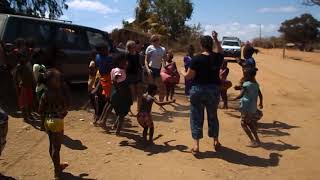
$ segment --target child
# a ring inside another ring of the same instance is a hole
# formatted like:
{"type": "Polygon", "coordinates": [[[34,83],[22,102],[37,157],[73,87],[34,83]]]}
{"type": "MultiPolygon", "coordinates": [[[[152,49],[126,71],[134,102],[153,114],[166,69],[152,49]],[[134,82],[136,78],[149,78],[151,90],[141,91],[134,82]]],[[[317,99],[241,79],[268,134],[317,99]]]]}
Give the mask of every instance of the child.
{"type": "Polygon", "coordinates": [[[60,150],[64,135],[64,119],[68,112],[68,99],[66,94],[63,90],[61,79],[61,74],[56,70],[49,70],[47,73],[47,90],[41,98],[39,108],[39,112],[41,116],[45,123],[45,128],[47,132],[49,139],[49,153],[54,165],[54,173],[56,179],[60,179],[62,171],[69,165],[66,163],[60,164],[60,150]]]}
{"type": "Polygon", "coordinates": [[[3,150],[4,150],[6,143],[6,139],[8,131],[8,117],[7,113],[5,113],[0,107],[0,157],[1,155],[3,150]]]}
{"type": "Polygon", "coordinates": [[[133,102],[130,88],[129,83],[127,79],[126,71],[128,64],[128,60],[126,55],[124,54],[120,54],[115,57],[115,63],[117,64],[117,68],[112,69],[111,72],[111,78],[113,83],[112,87],[111,100],[111,105],[114,109],[116,113],[117,118],[114,124],[114,129],[116,129],[116,135],[119,135],[125,117],[128,113],[133,102]]]}
{"type": "Polygon", "coordinates": [[[35,52],[33,59],[35,60],[35,64],[33,66],[33,73],[36,84],[36,88],[35,93],[36,91],[37,100],[40,101],[40,99],[45,91],[46,91],[45,80],[45,76],[46,68],[44,64],[43,63],[44,59],[43,52],[41,51],[35,52]]]}
{"type": "Polygon", "coordinates": [[[157,86],[152,84],[150,84],[149,86],[148,84],[147,92],[143,95],[142,100],[141,107],[140,105],[139,112],[137,118],[139,124],[144,128],[143,133],[143,138],[145,142],[148,142],[147,139],[148,130],[149,130],[149,143],[152,144],[153,144],[154,125],[153,122],[151,114],[153,102],[160,106],[169,105],[167,104],[175,103],[175,100],[173,100],[165,102],[160,102],[154,97],[157,93],[157,86]]]}
{"type": "Polygon", "coordinates": [[[33,97],[34,79],[33,74],[31,70],[28,66],[28,53],[26,48],[24,48],[18,50],[17,55],[19,63],[17,66],[16,77],[16,82],[18,91],[19,99],[19,104],[21,111],[22,109],[24,121],[28,122],[30,120],[32,107],[33,107],[33,97]]]}
{"type": "Polygon", "coordinates": [[[247,68],[249,69],[245,69],[245,75],[244,82],[242,87],[241,94],[235,99],[240,99],[241,124],[241,125],[245,132],[247,134],[251,141],[253,146],[256,146],[260,144],[260,140],[257,133],[257,124],[255,120],[255,115],[259,112],[257,108],[257,100],[259,95],[260,102],[259,106],[262,110],[263,106],[263,97],[258,84],[255,79],[257,69],[247,68]]]}
{"type": "MultiPolygon", "coordinates": [[[[111,70],[113,67],[113,63],[112,59],[109,55],[108,45],[103,43],[99,43],[96,48],[97,52],[95,63],[99,72],[100,79],[100,83],[103,90],[102,93],[105,97],[105,103],[102,114],[104,114],[103,112],[109,113],[107,112],[111,110],[110,99],[110,98],[112,87],[112,83],[110,74],[111,70]]],[[[105,116],[101,115],[99,121],[99,125],[104,128],[105,128],[106,119],[105,116]]]]}
{"type": "Polygon", "coordinates": [[[229,73],[228,62],[226,59],[221,66],[220,70],[220,74],[221,86],[221,97],[223,101],[224,105],[223,104],[223,109],[228,109],[228,100],[227,91],[232,85],[231,81],[227,80],[227,77],[229,73]]]}
{"type": "MultiPolygon", "coordinates": [[[[253,59],[253,54],[256,53],[256,54],[260,51],[257,49],[253,48],[249,42],[248,41],[244,48],[243,53],[245,60],[238,59],[237,61],[238,63],[242,68],[244,74],[245,69],[256,69],[256,62],[254,58],[253,59]]],[[[241,90],[242,85],[244,81],[244,76],[242,77],[240,81],[240,84],[234,87],[236,91],[237,90],[241,90]]]]}
{"type": "MultiPolygon", "coordinates": [[[[187,72],[191,64],[192,59],[194,55],[194,50],[195,52],[193,45],[190,45],[188,49],[188,53],[187,54],[184,58],[184,62],[185,72],[187,72]]],[[[187,80],[186,78],[185,83],[185,95],[189,96],[189,92],[191,88],[192,82],[192,80],[187,80]]]]}
{"type": "Polygon", "coordinates": [[[179,83],[180,79],[180,76],[178,72],[176,64],[173,60],[174,56],[172,52],[173,51],[168,51],[167,56],[167,63],[166,61],[165,66],[161,71],[161,76],[163,81],[166,86],[166,101],[169,101],[169,95],[171,100],[172,100],[174,96],[175,90],[175,85],[179,83]]]}

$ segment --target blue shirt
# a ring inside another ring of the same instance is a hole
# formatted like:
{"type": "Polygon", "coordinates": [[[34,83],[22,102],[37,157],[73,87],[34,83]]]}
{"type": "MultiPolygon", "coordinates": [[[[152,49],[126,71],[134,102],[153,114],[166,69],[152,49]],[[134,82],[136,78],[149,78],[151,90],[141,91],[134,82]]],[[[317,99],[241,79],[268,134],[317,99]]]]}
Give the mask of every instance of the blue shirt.
{"type": "Polygon", "coordinates": [[[112,58],[109,56],[102,56],[99,54],[97,54],[96,57],[96,64],[99,70],[99,72],[102,76],[103,75],[110,73],[110,72],[113,67],[112,58]]]}
{"type": "Polygon", "coordinates": [[[244,93],[243,97],[240,100],[240,110],[241,112],[250,113],[256,113],[257,109],[257,101],[259,93],[259,84],[255,82],[246,81],[243,85],[244,93]]]}

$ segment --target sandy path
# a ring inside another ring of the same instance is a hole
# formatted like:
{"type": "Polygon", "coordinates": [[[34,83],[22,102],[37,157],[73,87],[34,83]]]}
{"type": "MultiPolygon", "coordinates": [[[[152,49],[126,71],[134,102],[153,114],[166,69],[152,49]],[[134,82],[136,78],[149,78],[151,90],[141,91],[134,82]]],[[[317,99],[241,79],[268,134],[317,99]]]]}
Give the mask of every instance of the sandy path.
{"type": "MultiPolygon", "coordinates": [[[[320,107],[320,85],[317,83],[320,75],[320,54],[312,53],[303,54],[299,52],[290,52],[290,56],[306,57],[306,61],[281,60],[281,50],[262,50],[261,54],[256,57],[259,69],[258,79],[265,97],[264,117],[261,123],[260,135],[264,145],[259,148],[253,148],[247,147],[248,139],[240,128],[239,114],[235,109],[238,102],[230,102],[230,111],[219,110],[221,141],[225,147],[221,153],[212,152],[212,141],[205,137],[201,143],[201,149],[202,153],[199,159],[194,158],[189,152],[188,146],[192,143],[189,126],[189,113],[188,102],[182,94],[182,89],[178,89],[177,105],[167,107],[168,112],[162,112],[155,104],[154,109],[156,146],[144,148],[139,144],[141,129],[133,117],[129,120],[121,137],[116,137],[90,125],[91,114],[76,107],[69,114],[66,120],[66,135],[65,144],[62,148],[62,159],[69,162],[71,166],[66,169],[65,179],[103,179],[179,179],[246,179],[250,180],[263,179],[296,180],[307,179],[320,179],[320,170],[317,164],[320,160],[320,141],[315,140],[319,135],[320,115],[318,111],[320,107]]],[[[17,179],[36,180],[52,179],[52,165],[47,152],[48,144],[47,135],[31,127],[27,127],[19,118],[12,118],[10,122],[8,144],[0,161],[1,165],[0,171],[4,174],[17,179]]],[[[241,76],[241,69],[236,63],[230,63],[230,79],[235,85],[241,76]]],[[[231,90],[229,96],[234,97],[238,92],[231,90]]],[[[177,56],[176,61],[181,61],[181,57],[177,56]]],[[[76,99],[79,105],[82,100],[76,99]]],[[[77,92],[80,96],[85,94],[77,92]]]]}

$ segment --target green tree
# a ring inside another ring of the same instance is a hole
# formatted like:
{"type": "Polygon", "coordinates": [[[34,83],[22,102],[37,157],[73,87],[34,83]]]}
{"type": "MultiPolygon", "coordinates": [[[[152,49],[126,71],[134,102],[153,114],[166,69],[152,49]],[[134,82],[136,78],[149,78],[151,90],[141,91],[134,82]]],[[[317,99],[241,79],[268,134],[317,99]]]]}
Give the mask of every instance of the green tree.
{"type": "Polygon", "coordinates": [[[0,3],[0,11],[1,13],[20,14],[24,15],[40,17],[45,17],[47,13],[49,17],[49,18],[53,19],[56,18],[61,17],[59,16],[63,15],[63,10],[68,8],[67,3],[66,5],[66,0],[1,0],[0,3]]]}
{"type": "Polygon", "coordinates": [[[187,20],[191,18],[193,11],[193,5],[191,1],[189,0],[150,0],[151,6],[151,12],[155,13],[157,16],[160,24],[166,27],[170,38],[175,39],[183,32],[186,26],[185,24],[187,20]]]}
{"type": "Polygon", "coordinates": [[[308,5],[312,5],[310,6],[315,5],[316,5],[320,6],[320,0],[304,0],[303,4],[308,5]]]}
{"type": "Polygon", "coordinates": [[[307,45],[309,45],[315,43],[318,39],[319,41],[319,34],[320,22],[316,19],[310,14],[303,14],[299,17],[296,17],[292,19],[284,21],[281,25],[279,30],[283,35],[284,39],[288,42],[290,42],[297,43],[301,45],[301,49],[305,50],[307,45]]]}

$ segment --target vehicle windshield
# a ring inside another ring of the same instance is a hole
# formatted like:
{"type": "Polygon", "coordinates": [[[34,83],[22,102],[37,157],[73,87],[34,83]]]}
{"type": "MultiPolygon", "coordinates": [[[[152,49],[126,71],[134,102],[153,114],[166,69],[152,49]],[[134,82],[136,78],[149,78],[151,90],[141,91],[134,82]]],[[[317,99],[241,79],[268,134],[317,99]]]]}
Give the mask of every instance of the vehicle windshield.
{"type": "Polygon", "coordinates": [[[224,41],[223,44],[225,46],[240,46],[238,42],[232,41],[224,41]]]}

